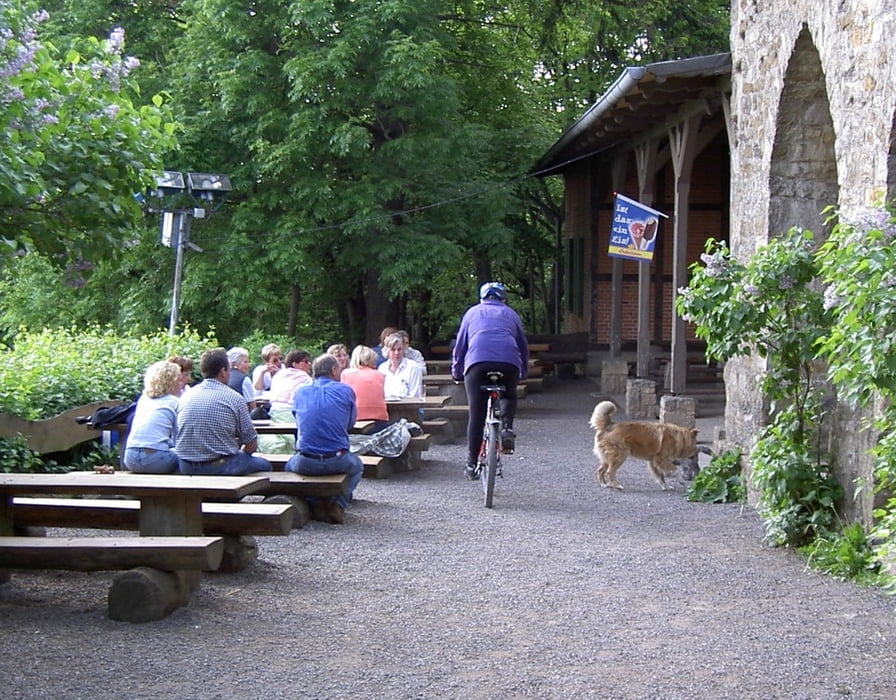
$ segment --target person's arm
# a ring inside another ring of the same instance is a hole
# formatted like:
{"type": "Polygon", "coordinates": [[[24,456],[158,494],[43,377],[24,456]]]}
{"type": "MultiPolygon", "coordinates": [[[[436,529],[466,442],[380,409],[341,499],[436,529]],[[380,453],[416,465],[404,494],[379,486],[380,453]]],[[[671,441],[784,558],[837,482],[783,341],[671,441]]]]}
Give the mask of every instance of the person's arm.
{"type": "Polygon", "coordinates": [[[467,316],[465,315],[461,322],[452,351],[452,355],[450,369],[450,374],[455,381],[462,381],[463,379],[465,368],[464,366],[468,340],[467,331],[467,316]]]}

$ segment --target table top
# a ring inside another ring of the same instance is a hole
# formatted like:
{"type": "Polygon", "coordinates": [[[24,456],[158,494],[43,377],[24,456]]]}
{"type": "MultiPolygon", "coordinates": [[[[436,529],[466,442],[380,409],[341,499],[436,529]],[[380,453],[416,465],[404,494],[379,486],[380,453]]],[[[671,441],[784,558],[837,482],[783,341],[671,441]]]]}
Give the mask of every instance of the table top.
{"type": "Polygon", "coordinates": [[[268,476],[216,476],[137,474],[126,472],[107,474],[83,471],[60,474],[0,474],[0,492],[9,495],[21,495],[46,493],[65,494],[106,494],[129,495],[136,497],[155,496],[200,495],[207,498],[238,499],[264,489],[268,483],[268,476]]]}
{"type": "Polygon", "coordinates": [[[412,397],[397,399],[386,399],[387,407],[428,408],[435,408],[444,406],[449,401],[450,397],[439,395],[435,396],[430,395],[423,397],[412,397]]]}
{"type": "MultiPolygon", "coordinates": [[[[254,420],[253,423],[257,433],[261,435],[280,434],[295,434],[297,427],[294,422],[275,422],[271,420],[254,420]]],[[[375,421],[371,420],[359,420],[354,423],[353,432],[360,433],[365,433],[374,425],[375,421]]]]}

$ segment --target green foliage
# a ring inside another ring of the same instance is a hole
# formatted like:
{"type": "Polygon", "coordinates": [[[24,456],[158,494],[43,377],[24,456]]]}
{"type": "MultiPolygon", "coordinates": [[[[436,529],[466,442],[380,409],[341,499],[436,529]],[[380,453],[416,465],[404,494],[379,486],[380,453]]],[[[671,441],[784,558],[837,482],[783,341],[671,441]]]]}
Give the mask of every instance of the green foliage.
{"type": "Polygon", "coordinates": [[[820,536],[824,536],[834,531],[839,521],[836,508],[843,495],[843,490],[829,468],[803,438],[806,427],[800,427],[794,410],[780,411],[774,423],[766,428],[752,452],[753,483],[760,493],[759,509],[764,521],[768,541],[775,545],[801,546],[820,536]]]}
{"type": "Polygon", "coordinates": [[[873,449],[875,489],[892,494],[896,486],[896,335],[896,296],[891,292],[896,283],[896,219],[884,206],[852,213],[849,218],[831,215],[834,225],[826,243],[814,248],[812,232],[797,229],[759,249],[748,262],[733,260],[725,245],[710,242],[700,264],[693,265],[691,283],[676,299],[678,313],[697,324],[696,333],[707,342],[708,355],[721,359],[754,353],[767,361],[761,389],[770,401],[770,418],[751,454],[752,481],[760,496],[759,508],[771,543],[803,546],[813,562],[841,575],[875,578],[876,565],[896,555],[896,498],[889,497],[885,506],[875,510],[871,536],[878,545],[870,551],[860,527],[851,526],[841,530],[837,507],[844,495],[825,453],[826,406],[844,399],[856,406],[873,409],[873,421],[867,422],[881,437],[873,449]]]}
{"type": "Polygon", "coordinates": [[[861,525],[856,523],[847,526],[840,532],[822,535],[799,549],[812,568],[841,579],[850,580],[864,586],[879,586],[884,584],[886,580],[881,571],[880,563],[875,559],[874,552],[861,525]]]}
{"type": "Polygon", "coordinates": [[[46,471],[44,463],[40,455],[29,448],[24,437],[19,436],[14,438],[0,438],[0,473],[36,473],[46,471]]]}
{"type": "Polygon", "coordinates": [[[5,76],[0,91],[0,126],[7,136],[0,147],[0,240],[4,242],[0,255],[7,256],[19,250],[38,250],[75,262],[114,252],[139,220],[140,208],[134,198],[153,169],[161,169],[161,152],[174,146],[172,115],[160,96],[143,105],[136,101],[137,89],[128,77],[137,62],[122,54],[124,34],[119,28],[112,31],[108,39],[73,37],[58,46],[38,40],[38,27],[49,18],[46,12],[34,12],[4,0],[0,5],[0,27],[4,32],[0,47],[0,72],[5,76]]]}
{"type": "Polygon", "coordinates": [[[156,334],[136,337],[120,337],[108,327],[91,327],[86,329],[48,329],[37,332],[24,331],[16,338],[15,347],[3,350],[0,365],[0,411],[32,420],[50,418],[68,409],[89,403],[113,399],[131,401],[142,392],[144,370],[152,363],[173,355],[189,356],[197,360],[206,349],[218,345],[211,336],[201,337],[190,329],[177,336],[170,336],[160,330],[156,334]]]}
{"type": "Polygon", "coordinates": [[[693,502],[716,503],[743,503],[746,498],[746,491],[741,477],[740,450],[730,450],[718,455],[714,455],[708,465],[699,471],[688,490],[688,500],[693,502]]]}
{"type": "Polygon", "coordinates": [[[765,521],[768,539],[777,544],[801,544],[831,527],[836,517],[835,505],[843,490],[831,475],[819,450],[825,393],[823,368],[818,361],[817,346],[832,321],[815,280],[821,272],[813,250],[814,234],[795,228],[764,246],[745,264],[733,259],[725,245],[710,240],[700,262],[693,265],[690,285],[677,297],[677,309],[684,318],[697,322],[697,335],[707,341],[707,355],[723,360],[753,352],[766,359],[766,371],[762,381],[763,392],[771,401],[771,420],[752,453],[753,481],[760,493],[760,510],[765,521]]]}

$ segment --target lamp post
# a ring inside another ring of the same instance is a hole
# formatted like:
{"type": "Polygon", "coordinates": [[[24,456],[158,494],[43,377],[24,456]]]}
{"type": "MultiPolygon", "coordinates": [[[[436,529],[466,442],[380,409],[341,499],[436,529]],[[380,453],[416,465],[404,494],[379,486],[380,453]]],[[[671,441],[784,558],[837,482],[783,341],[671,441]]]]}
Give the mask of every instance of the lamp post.
{"type": "Polygon", "coordinates": [[[206,218],[207,214],[214,212],[216,207],[211,206],[217,201],[220,205],[232,189],[228,175],[205,173],[187,173],[186,180],[181,172],[174,171],[164,171],[156,179],[156,189],[152,194],[163,203],[159,208],[146,207],[148,211],[160,213],[161,243],[169,247],[175,247],[176,253],[171,312],[169,322],[169,335],[175,335],[179,314],[184,249],[187,245],[198,252],[203,251],[190,241],[191,220],[195,218],[206,218]],[[184,194],[198,206],[184,207],[184,194]]]}

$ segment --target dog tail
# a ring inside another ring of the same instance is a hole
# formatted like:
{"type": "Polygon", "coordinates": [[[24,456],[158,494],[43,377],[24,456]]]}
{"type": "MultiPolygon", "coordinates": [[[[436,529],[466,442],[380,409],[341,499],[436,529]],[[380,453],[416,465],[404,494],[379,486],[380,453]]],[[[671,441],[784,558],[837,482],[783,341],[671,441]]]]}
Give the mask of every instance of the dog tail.
{"type": "Polygon", "coordinates": [[[617,409],[614,403],[610,401],[602,401],[596,405],[589,421],[589,425],[596,431],[601,432],[607,429],[612,423],[612,417],[616,412],[617,409]]]}

